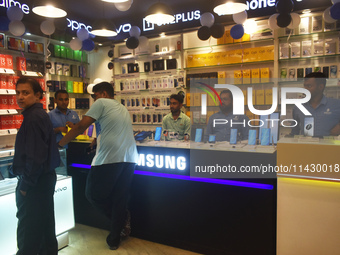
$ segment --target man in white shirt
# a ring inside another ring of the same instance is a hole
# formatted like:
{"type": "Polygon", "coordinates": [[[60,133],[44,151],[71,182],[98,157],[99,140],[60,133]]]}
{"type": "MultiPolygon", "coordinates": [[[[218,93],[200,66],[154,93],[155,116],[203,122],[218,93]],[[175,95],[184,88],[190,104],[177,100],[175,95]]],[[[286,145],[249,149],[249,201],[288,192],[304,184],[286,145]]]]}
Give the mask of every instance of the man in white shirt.
{"type": "Polygon", "coordinates": [[[120,234],[124,227],[127,217],[127,205],[130,186],[134,171],[135,166],[138,160],[138,155],[133,133],[132,125],[129,113],[126,108],[117,101],[113,99],[114,93],[112,85],[107,82],[101,82],[93,87],[94,97],[95,101],[89,110],[78,124],[73,127],[59,143],[59,146],[63,146],[85,131],[92,123],[96,121],[100,124],[101,132],[97,139],[97,148],[95,157],[93,159],[91,169],[88,176],[86,187],[86,196],[93,206],[105,215],[111,220],[111,224],[110,233],[107,238],[107,243],[112,250],[118,249],[120,242],[120,234]]]}

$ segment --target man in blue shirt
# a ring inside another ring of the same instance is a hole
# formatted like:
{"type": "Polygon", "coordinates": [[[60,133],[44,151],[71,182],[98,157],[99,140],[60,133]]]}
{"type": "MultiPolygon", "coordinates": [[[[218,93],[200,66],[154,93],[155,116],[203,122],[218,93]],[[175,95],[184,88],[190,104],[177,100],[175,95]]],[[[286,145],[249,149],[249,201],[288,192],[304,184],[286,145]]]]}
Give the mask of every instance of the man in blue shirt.
{"type": "Polygon", "coordinates": [[[52,123],[53,124],[54,132],[56,135],[56,141],[59,142],[63,137],[62,133],[67,133],[68,129],[68,127],[73,128],[75,124],[79,122],[79,118],[78,114],[74,111],[67,108],[69,103],[69,96],[66,90],[58,90],[55,94],[55,101],[57,105],[55,109],[48,113],[52,123]]]}
{"type": "Polygon", "coordinates": [[[239,115],[233,115],[233,98],[232,94],[230,90],[224,90],[220,92],[220,96],[222,103],[220,107],[220,111],[214,114],[210,117],[204,137],[204,141],[208,141],[210,135],[216,135],[216,141],[230,141],[230,137],[231,129],[237,129],[237,141],[243,140],[247,140],[249,131],[248,123],[249,119],[247,116],[239,115]],[[216,123],[214,128],[214,119],[216,123]],[[216,120],[224,120],[222,121],[218,121],[216,120]]]}
{"type": "Polygon", "coordinates": [[[312,119],[307,123],[307,118],[311,116],[306,116],[295,106],[293,110],[293,118],[297,121],[298,125],[292,129],[292,134],[294,135],[312,133],[307,131],[308,127],[312,127],[313,131],[313,135],[318,137],[334,135],[340,135],[340,100],[325,97],[323,93],[326,85],[326,78],[325,74],[318,72],[314,72],[309,74],[305,77],[304,87],[311,92],[311,97],[310,101],[302,105],[312,114],[313,119],[312,119]]]}

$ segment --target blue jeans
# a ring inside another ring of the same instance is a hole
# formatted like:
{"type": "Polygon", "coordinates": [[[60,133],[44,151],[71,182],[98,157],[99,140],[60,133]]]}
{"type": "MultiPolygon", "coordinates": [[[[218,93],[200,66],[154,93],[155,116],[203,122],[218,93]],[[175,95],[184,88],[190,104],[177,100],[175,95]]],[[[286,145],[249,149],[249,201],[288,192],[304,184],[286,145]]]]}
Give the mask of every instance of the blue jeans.
{"type": "Polygon", "coordinates": [[[120,238],[120,233],[124,226],[126,218],[126,214],[130,188],[136,163],[130,163],[122,162],[120,163],[115,163],[96,166],[92,166],[87,178],[85,194],[90,203],[99,211],[111,220],[110,233],[110,239],[115,243],[119,242],[120,238]]]}

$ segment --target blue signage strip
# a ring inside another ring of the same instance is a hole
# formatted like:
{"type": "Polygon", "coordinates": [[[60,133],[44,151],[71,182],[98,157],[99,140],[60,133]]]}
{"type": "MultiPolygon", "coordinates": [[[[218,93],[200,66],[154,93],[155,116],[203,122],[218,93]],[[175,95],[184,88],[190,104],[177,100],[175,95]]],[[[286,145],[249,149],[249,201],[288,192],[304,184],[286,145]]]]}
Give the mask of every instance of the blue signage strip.
{"type": "MultiPolygon", "coordinates": [[[[159,173],[144,171],[135,170],[134,174],[141,175],[157,177],[174,179],[190,181],[193,181],[209,183],[224,185],[235,186],[250,188],[262,189],[267,190],[274,190],[274,185],[255,183],[238,181],[230,180],[217,179],[203,178],[193,177],[180,175],[164,173],[159,173]]],[[[90,169],[92,165],[80,164],[76,164],[74,163],[69,166],[77,168],[90,169]]]]}

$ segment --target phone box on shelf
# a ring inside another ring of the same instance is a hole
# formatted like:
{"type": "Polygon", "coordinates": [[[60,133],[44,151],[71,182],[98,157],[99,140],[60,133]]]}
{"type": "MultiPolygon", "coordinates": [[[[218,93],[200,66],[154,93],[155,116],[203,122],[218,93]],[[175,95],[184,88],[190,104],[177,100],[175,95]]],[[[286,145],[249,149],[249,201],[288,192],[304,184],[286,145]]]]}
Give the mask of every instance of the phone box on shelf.
{"type": "Polygon", "coordinates": [[[286,79],[287,77],[287,68],[281,68],[280,74],[280,78],[282,79],[286,79]]]}
{"type": "Polygon", "coordinates": [[[242,70],[235,70],[234,73],[234,84],[242,84],[242,70]]]}
{"type": "Polygon", "coordinates": [[[162,80],[162,87],[164,88],[168,88],[169,87],[168,82],[168,78],[167,77],[163,77],[162,80]]]}
{"type": "Polygon", "coordinates": [[[0,54],[0,68],[7,68],[6,61],[6,55],[2,54],[0,54]]]}
{"type": "Polygon", "coordinates": [[[12,69],[13,71],[13,56],[9,55],[5,55],[6,61],[6,68],[8,69],[12,69]]]}
{"type": "Polygon", "coordinates": [[[66,48],[66,58],[69,59],[74,59],[74,52],[71,48],[67,47],[66,48]]]}
{"type": "Polygon", "coordinates": [[[136,90],[140,90],[141,89],[140,84],[140,79],[136,79],[135,82],[135,88],[136,90]]]}
{"type": "Polygon", "coordinates": [[[260,69],[258,68],[254,69],[251,69],[252,72],[251,75],[252,78],[251,79],[252,83],[260,83],[260,69]]]}
{"type": "Polygon", "coordinates": [[[337,76],[338,70],[338,69],[337,65],[333,65],[331,66],[330,67],[330,76],[328,77],[333,78],[337,78],[338,74],[337,76]]]}
{"type": "Polygon", "coordinates": [[[265,92],[265,104],[268,105],[272,105],[272,89],[266,89],[265,92]]]}
{"type": "Polygon", "coordinates": [[[70,65],[68,64],[63,64],[63,75],[66,76],[70,76],[70,65]]]}
{"type": "Polygon", "coordinates": [[[59,62],[56,62],[55,65],[55,71],[57,75],[63,75],[63,64],[59,62]]]}
{"type": "Polygon", "coordinates": [[[289,68],[288,73],[288,78],[292,80],[295,80],[296,78],[296,69],[294,68],[289,68]]]}
{"type": "Polygon", "coordinates": [[[17,65],[17,70],[20,71],[26,71],[26,58],[22,57],[16,57],[17,65]]]}
{"type": "Polygon", "coordinates": [[[140,88],[141,90],[145,90],[146,88],[146,80],[145,79],[141,79],[140,82],[140,88]]]}
{"type": "Polygon", "coordinates": [[[8,76],[7,79],[7,89],[15,90],[16,88],[16,80],[15,76],[8,76]]]}
{"type": "Polygon", "coordinates": [[[3,75],[0,75],[0,89],[8,89],[7,84],[7,76],[3,75]]]}
{"type": "Polygon", "coordinates": [[[322,32],[322,25],[323,17],[321,16],[313,16],[312,19],[312,32],[314,33],[318,32],[322,32]]]}
{"type": "Polygon", "coordinates": [[[67,81],[66,85],[66,89],[68,93],[73,93],[73,81],[67,81]]]}
{"type": "Polygon", "coordinates": [[[262,68],[260,69],[261,75],[260,74],[261,78],[261,83],[268,83],[270,80],[270,69],[268,68],[262,68]]]}
{"type": "Polygon", "coordinates": [[[243,84],[250,84],[251,82],[251,69],[244,69],[242,75],[243,73],[243,84]]]}
{"type": "Polygon", "coordinates": [[[130,80],[130,90],[135,90],[135,81],[134,80],[130,80]]]}
{"type": "Polygon", "coordinates": [[[70,98],[69,101],[69,108],[72,109],[76,109],[76,105],[75,98],[70,98]]]}
{"type": "Polygon", "coordinates": [[[66,50],[65,46],[60,46],[60,57],[62,58],[66,58],[66,50]]]}
{"type": "Polygon", "coordinates": [[[328,38],[330,39],[325,39],[325,54],[327,55],[331,55],[336,53],[336,47],[337,39],[335,38],[328,38]]]}
{"type": "Polygon", "coordinates": [[[60,45],[54,45],[54,57],[61,57],[61,52],[60,45]]]}
{"type": "Polygon", "coordinates": [[[307,34],[311,31],[309,29],[310,17],[303,17],[305,18],[301,18],[301,20],[299,28],[299,34],[307,34]]]}
{"type": "Polygon", "coordinates": [[[264,90],[256,90],[256,105],[264,105],[265,103],[265,99],[264,90]]]}
{"type": "Polygon", "coordinates": [[[129,80],[125,80],[124,90],[130,90],[130,81],[129,80]]]}
{"type": "Polygon", "coordinates": [[[160,89],[161,88],[163,87],[162,80],[161,76],[160,78],[159,76],[156,80],[156,88],[160,89]]]}
{"type": "Polygon", "coordinates": [[[7,95],[0,95],[0,109],[7,109],[9,108],[8,103],[8,99],[7,95]]]}

